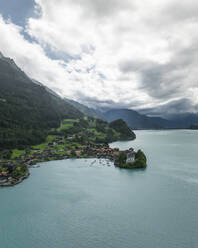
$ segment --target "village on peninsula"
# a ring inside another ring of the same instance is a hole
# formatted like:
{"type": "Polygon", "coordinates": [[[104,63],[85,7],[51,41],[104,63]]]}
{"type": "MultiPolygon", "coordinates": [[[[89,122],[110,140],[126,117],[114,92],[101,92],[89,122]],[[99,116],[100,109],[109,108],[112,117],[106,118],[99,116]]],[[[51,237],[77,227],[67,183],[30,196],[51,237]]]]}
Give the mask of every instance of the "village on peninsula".
{"type": "Polygon", "coordinates": [[[134,133],[126,124],[123,120],[117,120],[110,123],[101,120],[88,117],[84,117],[83,119],[66,119],[61,122],[61,126],[57,129],[51,129],[44,143],[27,147],[21,147],[20,149],[6,150],[2,151],[0,155],[0,186],[12,186],[21,182],[30,175],[29,168],[30,168],[40,162],[44,162],[48,161],[77,158],[92,158],[107,159],[114,162],[115,167],[130,169],[139,168],[146,168],[146,157],[140,149],[136,153],[133,148],[124,151],[120,151],[119,148],[110,148],[109,143],[120,140],[134,140],[136,137],[134,133]]]}

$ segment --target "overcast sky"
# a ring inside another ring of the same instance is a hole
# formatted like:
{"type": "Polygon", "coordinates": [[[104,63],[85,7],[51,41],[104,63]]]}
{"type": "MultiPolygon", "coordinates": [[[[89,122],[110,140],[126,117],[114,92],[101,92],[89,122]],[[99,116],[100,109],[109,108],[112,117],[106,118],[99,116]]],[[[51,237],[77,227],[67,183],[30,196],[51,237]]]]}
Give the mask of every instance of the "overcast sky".
{"type": "Polygon", "coordinates": [[[198,4],[198,0],[93,0],[0,0],[0,50],[6,57],[12,57],[21,68],[31,77],[43,83],[63,96],[79,101],[93,107],[97,105],[116,107],[125,107],[133,109],[147,109],[151,112],[198,112],[198,104],[198,4]]]}

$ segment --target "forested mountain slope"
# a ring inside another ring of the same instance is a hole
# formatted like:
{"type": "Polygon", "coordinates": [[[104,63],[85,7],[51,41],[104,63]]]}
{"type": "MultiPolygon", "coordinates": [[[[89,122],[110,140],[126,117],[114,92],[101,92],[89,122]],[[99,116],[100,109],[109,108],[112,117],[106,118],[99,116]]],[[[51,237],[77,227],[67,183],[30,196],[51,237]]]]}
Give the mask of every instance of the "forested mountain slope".
{"type": "Polygon", "coordinates": [[[17,66],[13,60],[6,58],[1,53],[0,60],[0,147],[1,149],[31,144],[35,144],[41,142],[45,139],[47,130],[53,127],[58,127],[62,118],[82,118],[83,114],[73,106],[66,102],[55,94],[53,94],[45,87],[41,84],[37,84],[32,80],[17,66]]]}

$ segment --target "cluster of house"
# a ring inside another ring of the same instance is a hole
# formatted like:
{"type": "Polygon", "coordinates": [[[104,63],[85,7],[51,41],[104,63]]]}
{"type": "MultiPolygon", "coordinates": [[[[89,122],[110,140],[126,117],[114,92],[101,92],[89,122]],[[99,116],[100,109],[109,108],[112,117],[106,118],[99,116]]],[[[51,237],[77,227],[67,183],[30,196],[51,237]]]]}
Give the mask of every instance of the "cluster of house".
{"type": "MultiPolygon", "coordinates": [[[[49,148],[50,147],[53,147],[57,145],[61,145],[64,144],[65,140],[65,136],[62,136],[55,138],[52,142],[48,143],[49,148]]],[[[73,139],[73,136],[69,136],[68,135],[67,140],[69,140],[73,139]]]]}
{"type": "MultiPolygon", "coordinates": [[[[106,158],[111,160],[115,160],[119,157],[120,152],[119,148],[111,148],[107,145],[105,146],[101,145],[97,145],[93,143],[87,142],[88,143],[80,148],[77,148],[73,150],[66,148],[60,152],[62,153],[60,154],[58,153],[53,149],[49,142],[48,148],[42,151],[39,149],[34,149],[34,153],[31,155],[29,154],[28,156],[24,155],[24,154],[19,157],[17,163],[18,166],[26,164],[27,165],[31,166],[40,161],[47,161],[53,159],[53,160],[66,159],[73,156],[74,157],[81,157],[81,155],[85,157],[106,158]]],[[[127,157],[126,163],[130,163],[135,161],[135,152],[133,148],[128,149],[130,150],[123,151],[126,153],[127,157]]],[[[12,168],[16,167],[15,162],[8,162],[6,163],[7,167],[12,168]]],[[[6,176],[6,172],[2,172],[1,174],[0,172],[0,177],[6,176]]],[[[59,142],[59,144],[63,140],[59,139],[55,141],[53,142],[59,142]]]]}
{"type": "Polygon", "coordinates": [[[0,173],[0,177],[7,177],[9,172],[8,171],[4,171],[0,173]]]}
{"type": "Polygon", "coordinates": [[[66,155],[62,155],[58,154],[54,151],[50,149],[43,150],[42,153],[39,149],[35,149],[33,154],[26,157],[21,156],[19,159],[19,163],[22,164],[26,164],[30,166],[33,165],[38,162],[44,161],[48,161],[52,159],[55,160],[67,158],[67,156],[66,155]]]}
{"type": "Polygon", "coordinates": [[[92,148],[88,147],[85,147],[83,151],[83,152],[89,156],[99,158],[106,158],[111,160],[115,160],[119,154],[119,149],[117,148],[101,147],[97,148],[93,147],[94,148],[90,147],[92,148]]]}
{"type": "MultiPolygon", "coordinates": [[[[3,167],[8,169],[0,172],[0,184],[6,181],[11,180],[10,176],[12,171],[18,166],[26,165],[30,166],[42,161],[57,160],[65,159],[75,157],[79,158],[79,157],[105,158],[114,161],[118,158],[120,152],[119,148],[111,148],[106,144],[100,145],[102,144],[98,144],[91,142],[85,142],[85,144],[80,147],[76,147],[76,149],[67,148],[63,148],[61,151],[57,152],[55,148],[56,145],[61,145],[65,143],[65,137],[59,137],[54,140],[48,144],[48,146],[45,150],[41,151],[40,149],[34,149],[33,154],[23,154],[18,158],[17,162],[11,161],[7,161],[3,166],[3,167]]],[[[124,151],[127,156],[126,163],[131,163],[135,161],[135,153],[133,147],[128,150],[124,151]]],[[[66,138],[73,140],[73,136],[66,138]]],[[[0,165],[2,166],[2,162],[0,165]]]]}
{"type": "MultiPolygon", "coordinates": [[[[82,154],[87,155],[87,157],[104,158],[109,159],[115,161],[118,157],[120,153],[120,152],[119,148],[111,148],[108,146],[103,146],[99,145],[97,146],[89,144],[82,148],[82,150],[75,150],[76,156],[80,156],[82,154]]],[[[126,163],[131,163],[135,161],[135,152],[133,148],[131,148],[128,150],[122,151],[125,152],[127,156],[126,163]]]]}
{"type": "MultiPolygon", "coordinates": [[[[62,153],[57,153],[55,149],[53,149],[53,146],[49,142],[48,148],[42,151],[39,149],[34,149],[34,153],[31,155],[26,156],[22,154],[19,158],[18,163],[23,164],[32,165],[39,161],[47,161],[51,159],[56,160],[61,159],[65,159],[71,157],[81,157],[81,156],[85,157],[106,158],[111,160],[115,160],[119,155],[119,151],[120,152],[118,148],[109,148],[109,146],[101,145],[97,145],[93,143],[89,142],[83,146],[79,147],[75,149],[64,148],[61,152],[62,153]]],[[[58,140],[54,141],[57,145],[57,141],[58,140]]]]}
{"type": "MultiPolygon", "coordinates": [[[[27,155],[23,154],[18,157],[18,163],[22,164],[33,165],[37,162],[40,161],[47,161],[51,159],[57,160],[60,159],[64,159],[68,158],[67,155],[68,155],[66,150],[62,150],[63,154],[58,154],[54,148],[57,145],[63,145],[65,140],[65,139],[64,135],[63,137],[58,137],[51,142],[49,143],[47,148],[43,150],[41,150],[38,148],[36,148],[34,149],[32,154],[31,155],[29,154],[27,155]]],[[[74,138],[72,137],[68,137],[68,139],[74,138]]]]}
{"type": "Polygon", "coordinates": [[[18,165],[17,163],[11,161],[7,162],[4,162],[0,161],[1,169],[3,169],[0,173],[0,186],[6,184],[6,183],[10,184],[8,183],[12,182],[13,178],[11,177],[11,173],[15,170],[18,165]]]}

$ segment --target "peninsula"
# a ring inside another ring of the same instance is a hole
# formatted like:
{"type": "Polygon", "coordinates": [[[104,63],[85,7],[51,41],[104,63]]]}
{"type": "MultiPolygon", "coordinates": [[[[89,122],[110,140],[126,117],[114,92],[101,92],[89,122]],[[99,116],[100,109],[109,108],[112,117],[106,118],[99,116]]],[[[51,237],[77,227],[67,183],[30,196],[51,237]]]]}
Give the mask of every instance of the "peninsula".
{"type": "Polygon", "coordinates": [[[129,129],[125,122],[121,120],[118,120],[108,123],[99,119],[95,119],[90,117],[85,117],[82,119],[64,119],[62,122],[60,127],[56,129],[52,127],[47,137],[45,142],[38,145],[24,147],[24,149],[19,149],[5,150],[0,153],[1,160],[0,163],[0,186],[11,186],[19,183],[29,176],[29,168],[40,162],[73,158],[105,158],[115,162],[115,166],[122,168],[141,168],[147,166],[142,164],[142,158],[140,158],[140,150],[136,154],[132,148],[125,151],[121,151],[117,148],[110,148],[108,143],[119,140],[131,140],[135,139],[135,135],[133,131],[129,129]]]}

